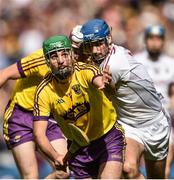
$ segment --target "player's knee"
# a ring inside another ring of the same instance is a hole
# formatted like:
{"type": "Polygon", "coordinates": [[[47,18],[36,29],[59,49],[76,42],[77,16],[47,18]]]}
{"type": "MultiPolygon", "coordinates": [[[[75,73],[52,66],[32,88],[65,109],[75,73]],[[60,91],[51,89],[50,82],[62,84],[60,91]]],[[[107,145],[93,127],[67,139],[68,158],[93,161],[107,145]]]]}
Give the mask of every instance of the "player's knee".
{"type": "Polygon", "coordinates": [[[133,178],[134,179],[139,176],[139,174],[138,165],[135,163],[133,163],[125,162],[123,168],[124,176],[127,178],[132,179],[133,178]]]}

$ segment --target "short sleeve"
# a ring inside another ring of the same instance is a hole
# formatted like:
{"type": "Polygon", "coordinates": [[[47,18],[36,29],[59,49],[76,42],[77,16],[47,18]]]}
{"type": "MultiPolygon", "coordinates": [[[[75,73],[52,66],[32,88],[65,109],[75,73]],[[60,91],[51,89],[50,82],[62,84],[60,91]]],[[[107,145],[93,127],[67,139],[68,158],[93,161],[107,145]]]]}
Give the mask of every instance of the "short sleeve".
{"type": "Polygon", "coordinates": [[[41,50],[39,50],[23,58],[17,62],[17,66],[20,74],[22,78],[23,77],[27,77],[32,75],[38,73],[39,69],[39,67],[46,64],[45,59],[43,55],[43,51],[41,50]]]}
{"type": "Polygon", "coordinates": [[[51,113],[51,108],[50,93],[51,95],[50,90],[48,85],[49,81],[48,83],[49,74],[40,84],[37,88],[36,90],[34,102],[34,120],[39,120],[43,119],[48,120],[49,117],[51,113]]]}
{"type": "Polygon", "coordinates": [[[88,87],[90,83],[91,84],[92,84],[95,77],[100,76],[102,76],[102,74],[101,70],[97,67],[93,65],[82,63],[84,64],[77,64],[76,63],[75,68],[77,72],[77,74],[79,79],[83,85],[83,86],[88,87]]]}

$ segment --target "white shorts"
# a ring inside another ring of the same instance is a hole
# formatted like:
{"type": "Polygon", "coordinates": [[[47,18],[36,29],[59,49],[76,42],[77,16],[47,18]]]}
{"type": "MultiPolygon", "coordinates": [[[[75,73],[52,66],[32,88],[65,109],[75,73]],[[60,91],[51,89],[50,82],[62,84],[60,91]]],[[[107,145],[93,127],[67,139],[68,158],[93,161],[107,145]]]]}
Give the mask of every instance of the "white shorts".
{"type": "Polygon", "coordinates": [[[133,127],[130,125],[123,123],[125,122],[118,121],[123,127],[125,131],[125,137],[127,137],[131,138],[144,145],[145,150],[144,155],[145,159],[152,160],[160,160],[164,159],[167,155],[168,151],[169,140],[171,127],[169,120],[166,116],[162,116],[164,117],[160,119],[157,120],[159,121],[154,121],[146,123],[146,125],[139,127],[133,127]]]}

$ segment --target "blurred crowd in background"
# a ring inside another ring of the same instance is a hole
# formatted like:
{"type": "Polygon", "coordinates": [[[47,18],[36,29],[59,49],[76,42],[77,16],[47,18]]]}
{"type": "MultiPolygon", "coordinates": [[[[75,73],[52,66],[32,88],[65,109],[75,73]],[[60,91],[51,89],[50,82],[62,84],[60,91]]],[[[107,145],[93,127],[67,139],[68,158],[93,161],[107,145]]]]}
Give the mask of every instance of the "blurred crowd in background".
{"type": "MultiPolygon", "coordinates": [[[[42,47],[42,43],[44,39],[52,35],[59,34],[64,34],[69,35],[70,32],[75,25],[84,23],[91,18],[104,18],[112,28],[113,39],[116,44],[121,45],[130,49],[134,54],[144,48],[144,29],[151,24],[162,24],[166,30],[166,35],[165,52],[172,57],[174,57],[174,0],[0,0],[0,68],[3,68],[17,61],[21,58],[42,47]]],[[[0,171],[0,178],[4,178],[8,177],[13,178],[18,178],[19,175],[14,168],[13,175],[11,168],[6,172],[4,168],[4,176],[2,172],[4,167],[13,168],[15,165],[11,156],[8,152],[3,141],[2,130],[2,120],[0,126],[0,171]]],[[[4,109],[9,98],[12,89],[15,82],[9,81],[0,91],[1,106],[0,107],[0,117],[2,118],[4,109]]]]}

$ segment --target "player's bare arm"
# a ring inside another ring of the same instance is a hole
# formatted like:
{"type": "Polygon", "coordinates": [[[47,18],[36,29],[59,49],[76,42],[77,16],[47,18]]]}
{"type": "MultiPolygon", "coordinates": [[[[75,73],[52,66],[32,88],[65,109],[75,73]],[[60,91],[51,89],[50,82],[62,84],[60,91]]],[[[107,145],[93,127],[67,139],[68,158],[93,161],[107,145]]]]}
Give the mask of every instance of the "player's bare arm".
{"type": "Polygon", "coordinates": [[[54,162],[57,160],[55,159],[59,159],[59,162],[62,166],[63,164],[63,160],[62,162],[61,158],[57,158],[59,157],[59,155],[54,149],[51,144],[48,140],[47,136],[46,135],[46,131],[48,122],[44,120],[42,122],[42,120],[40,121],[34,121],[34,133],[36,141],[38,144],[40,148],[48,158],[54,162]]]}
{"type": "Polygon", "coordinates": [[[67,171],[67,167],[63,162],[64,155],[58,153],[53,147],[49,141],[46,135],[46,131],[48,123],[48,122],[44,120],[39,120],[41,121],[34,121],[34,133],[35,139],[41,150],[52,162],[53,160],[53,162],[55,166],[58,171],[58,172],[56,171],[55,173],[60,173],[55,176],[57,177],[65,178],[69,177],[69,173],[67,171]]]}
{"type": "Polygon", "coordinates": [[[17,63],[14,64],[4,69],[1,69],[0,72],[0,78],[1,76],[0,81],[0,87],[2,87],[6,82],[7,81],[10,79],[17,79],[21,77],[21,76],[18,69],[17,64],[17,63]]]}

